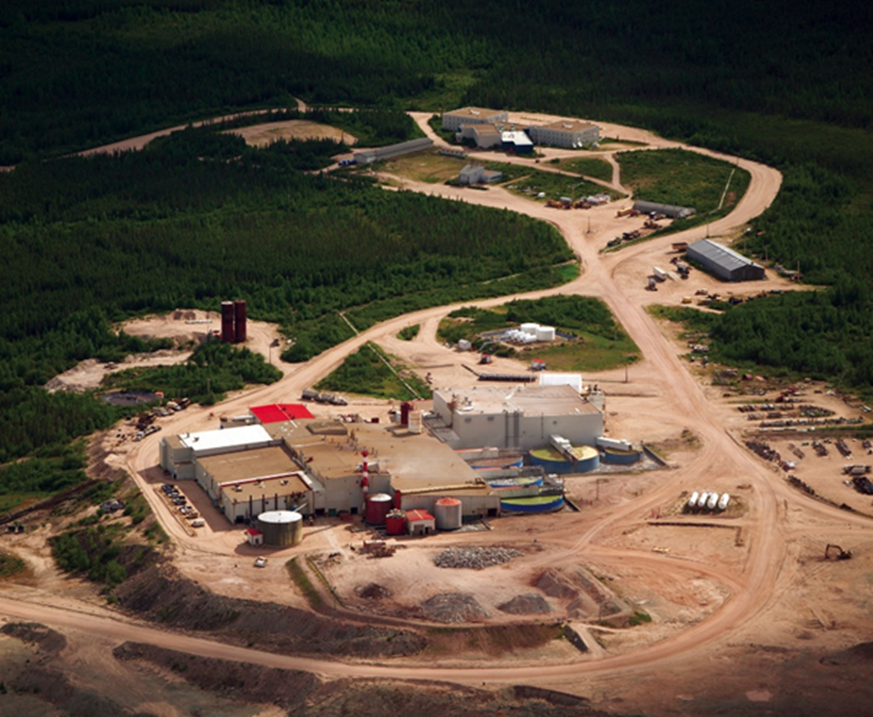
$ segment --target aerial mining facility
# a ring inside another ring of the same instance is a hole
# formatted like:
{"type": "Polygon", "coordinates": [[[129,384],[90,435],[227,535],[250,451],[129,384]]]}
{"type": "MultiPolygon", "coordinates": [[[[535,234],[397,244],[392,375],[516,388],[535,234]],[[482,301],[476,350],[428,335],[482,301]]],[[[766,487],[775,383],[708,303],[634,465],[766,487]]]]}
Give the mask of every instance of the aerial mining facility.
{"type": "Polygon", "coordinates": [[[366,523],[383,528],[388,535],[425,535],[436,530],[456,530],[467,522],[507,514],[552,511],[564,508],[563,475],[591,472],[604,463],[628,464],[642,459],[640,451],[628,442],[604,437],[602,393],[580,394],[581,379],[557,385],[496,385],[434,391],[432,410],[422,411],[407,401],[387,424],[314,417],[302,403],[252,407],[248,415],[222,421],[222,429],[165,437],[160,444],[160,466],[176,481],[194,481],[229,522],[247,524],[251,543],[284,546],[300,543],[304,516],[361,516],[366,523]]]}

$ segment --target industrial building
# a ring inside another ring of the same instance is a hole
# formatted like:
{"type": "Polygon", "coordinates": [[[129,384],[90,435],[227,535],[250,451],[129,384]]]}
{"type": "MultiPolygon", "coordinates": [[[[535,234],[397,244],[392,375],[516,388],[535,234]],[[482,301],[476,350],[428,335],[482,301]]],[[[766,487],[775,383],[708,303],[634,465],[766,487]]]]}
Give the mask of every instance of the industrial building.
{"type": "Polygon", "coordinates": [[[569,148],[580,148],[598,143],[600,139],[600,128],[593,124],[574,120],[563,120],[540,126],[532,126],[529,131],[531,139],[538,144],[569,148]]]}
{"type": "Polygon", "coordinates": [[[496,515],[500,508],[499,497],[476,471],[448,446],[427,435],[411,433],[406,427],[371,424],[346,424],[334,421],[298,420],[261,425],[250,425],[162,438],[159,464],[176,479],[196,481],[230,522],[251,521],[263,512],[295,510],[305,515],[361,512],[367,494],[387,493],[404,510],[433,511],[436,501],[449,496],[460,501],[464,515],[496,515]],[[362,453],[368,451],[368,467],[365,474],[362,453]]]}
{"type": "Polygon", "coordinates": [[[426,138],[422,138],[374,149],[368,149],[357,152],[353,155],[355,163],[359,165],[365,165],[373,162],[396,158],[402,156],[428,150],[433,146],[433,141],[426,138]]]}
{"type": "Polygon", "coordinates": [[[485,124],[491,124],[504,123],[508,122],[508,113],[504,111],[473,107],[466,107],[442,114],[442,129],[445,131],[459,131],[462,125],[485,124]]]}
{"type": "Polygon", "coordinates": [[[697,211],[693,208],[646,201],[636,201],[633,205],[634,210],[644,214],[660,214],[673,219],[683,219],[694,215],[697,211]]]}
{"type": "Polygon", "coordinates": [[[507,131],[503,131],[501,135],[501,142],[503,150],[511,151],[517,154],[529,154],[533,152],[534,145],[528,133],[522,130],[511,130],[507,131]]]}
{"type": "Polygon", "coordinates": [[[704,268],[723,280],[732,282],[765,279],[766,275],[763,267],[733,250],[709,239],[704,239],[689,245],[686,254],[687,258],[695,261],[704,268]]]}
{"type": "Polygon", "coordinates": [[[467,185],[498,182],[502,177],[502,173],[498,171],[487,170],[480,165],[467,164],[460,172],[458,178],[458,183],[462,185],[467,185]]]}
{"type": "Polygon", "coordinates": [[[460,142],[464,140],[472,140],[475,144],[477,148],[486,149],[501,146],[501,131],[493,124],[464,124],[456,134],[456,140],[460,142]]]}
{"type": "Polygon", "coordinates": [[[570,385],[542,386],[520,385],[478,385],[470,388],[436,390],[433,395],[434,411],[439,420],[432,425],[433,432],[454,449],[466,449],[487,446],[525,451],[549,443],[552,434],[559,434],[575,445],[595,445],[595,440],[603,434],[603,413],[570,385]]]}

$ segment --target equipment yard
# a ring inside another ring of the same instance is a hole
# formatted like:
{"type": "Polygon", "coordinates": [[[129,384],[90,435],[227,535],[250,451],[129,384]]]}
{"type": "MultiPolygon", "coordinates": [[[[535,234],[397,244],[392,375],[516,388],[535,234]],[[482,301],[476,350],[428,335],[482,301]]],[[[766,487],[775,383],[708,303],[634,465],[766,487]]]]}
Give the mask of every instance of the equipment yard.
{"type": "MultiPolygon", "coordinates": [[[[63,575],[51,560],[48,536],[81,516],[31,514],[26,533],[3,535],[2,549],[27,561],[26,577],[1,584],[0,681],[16,679],[40,653],[34,688],[45,689],[49,667],[73,680],[77,695],[105,691],[106,674],[112,676],[116,706],[157,714],[285,714],[294,702],[283,685],[292,684],[313,703],[328,704],[332,690],[370,689],[368,680],[401,681],[437,713],[460,714],[463,707],[445,697],[445,685],[508,714],[527,701],[521,685],[563,692],[560,714],[583,714],[581,703],[611,714],[856,714],[870,699],[871,580],[873,576],[873,498],[851,485],[852,466],[873,464],[871,450],[845,432],[846,456],[825,424],[772,430],[759,422],[815,417],[866,423],[866,412],[811,381],[790,395],[817,409],[802,411],[775,380],[737,377],[715,380],[719,368],[683,358],[690,350],[674,325],[652,318],[648,304],[679,305],[682,297],[700,290],[725,294],[726,284],[696,269],[687,281],[670,276],[651,293],[645,287],[653,266],[670,267],[671,243],[713,235],[734,238],[773,201],[781,184],[780,172],[748,160],[726,158],[751,173],[749,188],[730,214],[708,225],[601,253],[609,241],[645,219],[615,216],[626,199],[580,211],[559,211],[497,187],[477,192],[405,178],[403,188],[527,214],[555,224],[581,261],[582,274],[568,285],[515,298],[574,293],[603,299],[642,354],[631,367],[584,374],[605,393],[604,434],[653,449],[644,471],[633,465],[564,478],[569,505],[550,513],[465,517],[462,529],[419,536],[389,535],[344,510],[306,515],[300,543],[281,548],[247,544],[243,524],[232,525],[195,480],[173,480],[161,467],[161,440],[219,428],[219,415],[239,416],[255,405],[294,401],[369,340],[376,343],[438,389],[465,390],[477,386],[478,355],[449,348],[437,339],[438,324],[458,305],[425,309],[383,322],[303,364],[279,365],[275,327],[250,321],[246,346],[264,355],[286,375],[274,384],[238,392],[216,407],[194,406],[155,420],[163,430],[132,443],[110,430],[91,447],[95,466],[128,472],[170,540],[165,562],[145,569],[118,588],[120,607],[108,607],[97,586],[63,575]],[[205,524],[195,529],[160,486],[175,484],[205,524]],[[43,637],[10,624],[43,622],[67,645],[35,648],[43,637]],[[687,507],[693,493],[730,497],[724,506],[687,507]],[[239,694],[205,678],[213,671],[239,683],[239,694]],[[416,323],[421,329],[410,342],[397,338],[398,331],[416,323]],[[782,468],[762,442],[794,466],[782,468]],[[828,455],[819,455],[811,442],[823,439],[828,455]],[[836,560],[835,543],[852,558],[836,560]]],[[[385,424],[398,403],[347,394],[348,405],[307,404],[318,420],[353,414],[385,424]]],[[[187,324],[184,312],[127,324],[129,333],[187,340],[212,325],[187,324]]],[[[601,123],[602,133],[645,147],[679,147],[642,130],[601,123]]],[[[738,294],[802,288],[771,273],[766,280],[730,286],[738,294]]],[[[324,434],[307,455],[327,475],[326,445],[341,450],[346,435],[324,434]]],[[[493,356],[488,373],[529,374],[529,362],[493,356]]],[[[377,453],[390,466],[390,443],[420,439],[389,432],[377,453]]],[[[624,192],[609,143],[595,154],[616,166],[611,189],[624,192]]],[[[422,113],[412,113],[427,136],[444,146],[422,113]]],[[[358,424],[348,423],[349,441],[369,436],[358,424]]],[[[546,158],[574,156],[574,151],[542,148],[546,158]]],[[[508,302],[502,297],[468,303],[491,308],[508,302]]],[[[17,696],[21,709],[32,707],[31,696],[17,696]]],[[[526,112],[509,118],[522,124],[531,120],[526,112]]]]}

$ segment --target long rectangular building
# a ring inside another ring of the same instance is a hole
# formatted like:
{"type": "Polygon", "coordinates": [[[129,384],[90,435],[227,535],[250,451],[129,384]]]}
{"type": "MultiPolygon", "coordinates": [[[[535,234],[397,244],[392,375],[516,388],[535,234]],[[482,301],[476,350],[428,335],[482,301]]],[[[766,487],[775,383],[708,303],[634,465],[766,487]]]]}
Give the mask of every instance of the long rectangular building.
{"type": "Polygon", "coordinates": [[[508,122],[508,113],[505,111],[476,107],[465,107],[449,112],[442,114],[442,129],[448,131],[458,131],[462,125],[485,124],[491,124],[504,123],[508,122]]]}
{"type": "Polygon", "coordinates": [[[539,144],[568,148],[579,148],[592,145],[600,141],[600,129],[596,125],[576,120],[563,120],[540,126],[532,126],[528,132],[533,141],[539,144]]]}
{"type": "Polygon", "coordinates": [[[686,254],[687,258],[695,261],[712,273],[724,280],[730,282],[766,279],[766,274],[763,267],[733,250],[709,239],[704,239],[689,245],[686,254]]]}

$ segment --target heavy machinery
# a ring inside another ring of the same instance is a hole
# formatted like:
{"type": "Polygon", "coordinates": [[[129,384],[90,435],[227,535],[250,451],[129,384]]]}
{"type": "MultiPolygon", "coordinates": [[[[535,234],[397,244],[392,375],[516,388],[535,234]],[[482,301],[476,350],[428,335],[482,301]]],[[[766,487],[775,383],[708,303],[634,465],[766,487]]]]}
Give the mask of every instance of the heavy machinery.
{"type": "Polygon", "coordinates": [[[493,360],[492,354],[488,353],[482,353],[479,360],[479,364],[491,364],[493,360]]]}
{"type": "Polygon", "coordinates": [[[840,560],[847,560],[853,557],[852,551],[844,551],[839,545],[833,544],[827,544],[824,555],[825,560],[833,559],[840,560]],[[833,555],[831,549],[833,549],[837,552],[833,555]]]}

